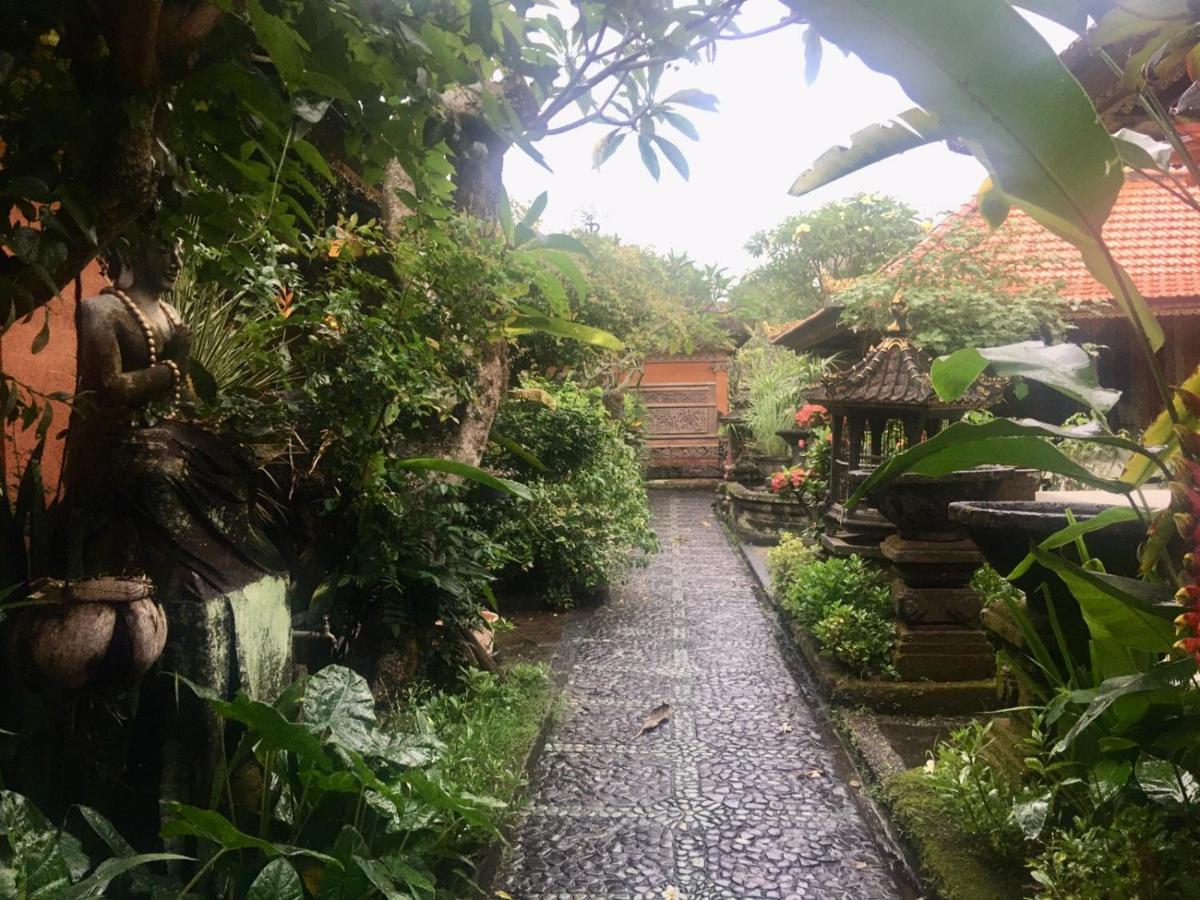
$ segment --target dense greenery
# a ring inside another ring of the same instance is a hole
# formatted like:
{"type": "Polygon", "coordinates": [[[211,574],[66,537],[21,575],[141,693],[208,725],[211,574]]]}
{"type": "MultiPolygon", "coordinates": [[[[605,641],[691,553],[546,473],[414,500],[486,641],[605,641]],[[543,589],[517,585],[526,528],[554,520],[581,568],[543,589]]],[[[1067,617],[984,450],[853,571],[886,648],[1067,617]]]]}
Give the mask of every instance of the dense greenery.
{"type": "Polygon", "coordinates": [[[582,230],[574,232],[584,252],[576,258],[582,277],[580,283],[568,285],[569,310],[574,321],[601,329],[619,338],[625,346],[619,353],[580,343],[564,344],[541,335],[526,339],[515,364],[539,370],[568,370],[582,383],[619,388],[636,379],[647,356],[657,354],[667,355],[728,349],[731,336],[719,326],[717,307],[726,282],[720,272],[710,266],[699,266],[684,255],[661,255],[648,248],[622,242],[616,235],[594,235],[582,230]]]}
{"type": "Polygon", "coordinates": [[[471,857],[495,837],[523,783],[522,761],[548,709],[549,685],[544,668],[515,667],[504,680],[487,673],[470,673],[461,692],[413,700],[385,724],[379,724],[367,682],[348,669],[333,666],[294,686],[272,707],[241,695],[227,702],[193,686],[242,735],[221,773],[211,809],[172,804],[163,837],[193,839],[204,862],[185,883],[146,866],[189,858],[175,854],[136,855],[111,824],[93,809],[80,809],[77,825],[91,829],[90,842],[108,846],[109,857],[93,867],[78,838],[51,825],[23,796],[0,791],[0,888],[10,897],[81,899],[110,894],[111,881],[136,896],[212,896],[280,900],[313,896],[359,900],[365,896],[456,897],[472,883],[471,857]]]}
{"type": "Polygon", "coordinates": [[[768,564],[771,572],[773,594],[783,611],[814,636],[823,650],[858,676],[891,674],[891,653],[894,641],[890,596],[881,571],[860,557],[815,559],[799,537],[789,537],[774,550],[768,564]]]}
{"type": "Polygon", "coordinates": [[[613,419],[604,406],[600,389],[584,389],[570,381],[558,383],[528,377],[504,404],[497,419],[497,431],[505,441],[490,454],[488,462],[522,480],[533,494],[527,503],[499,498],[479,511],[479,526],[504,548],[512,563],[509,575],[525,572],[534,586],[557,606],[571,606],[578,594],[608,584],[623,574],[631,563],[630,549],[654,552],[658,542],[650,526],[650,512],[639,465],[637,436],[621,421],[613,419]]]}
{"type": "Polygon", "coordinates": [[[829,361],[808,355],[798,355],[787,349],[772,344],[761,335],[756,334],[739,348],[733,358],[730,377],[731,404],[740,412],[743,442],[752,444],[754,450],[765,456],[787,456],[791,448],[775,432],[796,428],[795,415],[802,404],[804,391],[817,382],[829,361]]]}
{"type": "Polygon", "coordinates": [[[1005,248],[995,237],[983,244],[990,234],[983,226],[959,220],[929,248],[907,257],[877,274],[854,281],[838,291],[835,302],[843,308],[840,322],[857,329],[880,334],[892,319],[889,304],[899,292],[909,307],[909,325],[916,343],[934,356],[966,347],[994,346],[1032,339],[1061,340],[1066,330],[1063,317],[1068,305],[1058,296],[1055,283],[1035,283],[1024,273],[1038,262],[1005,248]]]}
{"type": "Polygon", "coordinates": [[[873,194],[862,194],[829,203],[813,211],[789,217],[774,228],[754,234],[746,249],[762,262],[742,279],[730,296],[736,314],[748,320],[782,322],[800,318],[830,303],[830,290],[835,282],[866,275],[913,246],[923,233],[914,209],[892,198],[873,194]]]}

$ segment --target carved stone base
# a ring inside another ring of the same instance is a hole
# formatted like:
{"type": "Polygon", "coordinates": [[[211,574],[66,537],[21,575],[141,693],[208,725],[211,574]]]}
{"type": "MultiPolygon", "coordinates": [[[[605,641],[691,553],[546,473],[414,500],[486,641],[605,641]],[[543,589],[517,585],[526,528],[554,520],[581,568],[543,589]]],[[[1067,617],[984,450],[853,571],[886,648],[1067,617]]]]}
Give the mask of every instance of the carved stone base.
{"type": "Polygon", "coordinates": [[[899,578],[892,581],[891,590],[894,613],[902,620],[914,625],[948,624],[971,628],[979,628],[982,601],[979,595],[969,587],[946,588],[932,587],[911,587],[899,578]]]}
{"type": "Polygon", "coordinates": [[[995,662],[992,648],[981,629],[971,629],[947,625],[912,626],[900,621],[897,625],[897,639],[892,662],[903,681],[928,680],[945,682],[979,680],[993,677],[995,673],[995,662]]]}
{"type": "Polygon", "coordinates": [[[974,572],[984,561],[975,544],[968,540],[950,541],[924,541],[905,539],[898,535],[890,535],[880,545],[882,556],[892,563],[893,570],[909,585],[917,587],[954,588],[966,585],[974,572]]]}
{"type": "Polygon", "coordinates": [[[883,558],[879,543],[895,531],[895,526],[885,519],[873,508],[861,503],[853,509],[846,509],[842,503],[835,503],[825,512],[824,519],[826,530],[820,542],[827,552],[834,556],[844,557],[855,555],[878,560],[883,558]]]}

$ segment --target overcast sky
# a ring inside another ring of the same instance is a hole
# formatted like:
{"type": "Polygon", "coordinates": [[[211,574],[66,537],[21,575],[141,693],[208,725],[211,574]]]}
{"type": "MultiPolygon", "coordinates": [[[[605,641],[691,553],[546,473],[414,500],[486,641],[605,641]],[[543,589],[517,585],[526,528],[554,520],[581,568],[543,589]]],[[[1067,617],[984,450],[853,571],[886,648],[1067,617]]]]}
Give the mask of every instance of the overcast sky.
{"type": "MultiPolygon", "coordinates": [[[[545,139],[538,145],[554,172],[546,171],[515,147],[506,157],[505,181],[512,199],[527,203],[543,191],[549,191],[549,206],[541,224],[551,230],[564,230],[579,224],[585,211],[593,213],[604,232],[619,234],[624,241],[683,251],[701,263],[716,263],[739,275],[755,263],[743,248],[750,235],[794,214],[860,192],[879,192],[896,196],[933,220],[973,196],[985,174],[973,158],[953,153],[940,144],[919,149],[868,168],[800,199],[787,194],[790,184],[828,145],[846,142],[851,132],[913,106],[895,82],[827,45],[820,73],[813,86],[804,85],[803,28],[795,26],[758,38],[721,44],[716,62],[664,74],[661,98],[680,88],[695,87],[717,95],[721,103],[717,114],[683,108],[701,133],[697,144],[665,127],[661,133],[683,148],[691,169],[690,181],[684,181],[664,159],[657,184],[641,164],[635,141],[628,139],[599,172],[591,168],[592,148],[608,128],[593,125],[545,139]]],[[[773,23],[786,8],[781,4],[758,0],[739,23],[747,31],[773,23]]],[[[1073,35],[1058,26],[1040,20],[1037,24],[1056,48],[1066,47],[1073,35]]]]}

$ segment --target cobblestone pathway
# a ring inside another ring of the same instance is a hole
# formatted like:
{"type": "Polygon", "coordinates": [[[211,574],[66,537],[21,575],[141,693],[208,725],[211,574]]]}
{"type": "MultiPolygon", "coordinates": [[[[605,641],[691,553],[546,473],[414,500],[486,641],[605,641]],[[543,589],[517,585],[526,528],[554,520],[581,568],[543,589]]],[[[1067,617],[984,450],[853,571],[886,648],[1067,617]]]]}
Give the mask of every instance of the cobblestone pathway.
{"type": "Polygon", "coordinates": [[[569,898],[659,898],[673,885],[683,900],[713,898],[830,898],[868,900],[901,897],[845,783],[844,759],[800,693],[776,643],[774,629],[754,598],[752,576],[726,539],[710,507],[713,495],[702,491],[654,491],[651,495],[663,551],[603,606],[572,624],[555,665],[565,675],[564,708],[532,775],[530,806],[518,824],[496,885],[517,900],[569,898]],[[673,713],[669,723],[641,737],[634,736],[646,712],[667,701],[673,713]]]}

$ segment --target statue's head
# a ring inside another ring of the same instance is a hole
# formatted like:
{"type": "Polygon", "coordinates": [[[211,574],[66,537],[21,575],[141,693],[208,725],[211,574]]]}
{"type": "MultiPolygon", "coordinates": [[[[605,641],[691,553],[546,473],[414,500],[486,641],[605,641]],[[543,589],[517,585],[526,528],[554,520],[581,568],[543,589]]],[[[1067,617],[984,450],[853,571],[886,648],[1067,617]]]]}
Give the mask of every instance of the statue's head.
{"type": "Polygon", "coordinates": [[[135,241],[115,248],[105,257],[108,276],[116,287],[126,290],[135,285],[153,294],[167,293],[173,288],[179,276],[182,264],[181,241],[167,242],[155,236],[144,236],[135,241]]]}

